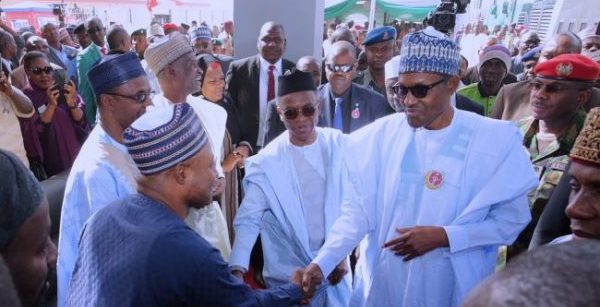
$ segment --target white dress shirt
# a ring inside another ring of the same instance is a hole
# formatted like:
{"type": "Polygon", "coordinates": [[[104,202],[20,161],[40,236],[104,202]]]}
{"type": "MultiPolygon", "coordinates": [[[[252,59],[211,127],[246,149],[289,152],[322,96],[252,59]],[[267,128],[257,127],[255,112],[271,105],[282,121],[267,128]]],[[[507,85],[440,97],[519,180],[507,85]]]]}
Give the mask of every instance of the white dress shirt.
{"type": "Polygon", "coordinates": [[[278,83],[278,77],[282,72],[282,60],[280,59],[274,64],[270,63],[261,56],[260,59],[260,66],[259,89],[259,128],[257,141],[257,145],[261,147],[263,146],[264,131],[266,124],[265,122],[266,118],[268,99],[267,101],[268,93],[268,81],[269,65],[275,65],[274,74],[275,80],[274,84],[275,94],[276,95],[278,83]]]}

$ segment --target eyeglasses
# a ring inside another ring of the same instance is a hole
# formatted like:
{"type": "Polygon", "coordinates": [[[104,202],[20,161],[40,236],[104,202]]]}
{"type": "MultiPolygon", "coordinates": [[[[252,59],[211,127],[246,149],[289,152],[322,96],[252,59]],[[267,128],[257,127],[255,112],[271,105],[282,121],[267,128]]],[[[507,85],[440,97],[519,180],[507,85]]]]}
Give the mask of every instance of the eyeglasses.
{"type": "Polygon", "coordinates": [[[346,64],[342,65],[332,64],[326,64],[326,66],[330,71],[338,73],[339,72],[345,73],[349,72],[353,69],[354,65],[355,64],[346,64]]]}
{"type": "Polygon", "coordinates": [[[47,74],[51,74],[52,73],[54,69],[50,66],[45,66],[47,67],[35,67],[30,69],[33,74],[36,75],[40,75],[43,73],[47,74]]]}
{"type": "Polygon", "coordinates": [[[287,120],[292,120],[296,119],[299,115],[300,113],[304,116],[306,117],[310,117],[314,115],[316,111],[316,105],[314,104],[310,104],[304,106],[300,108],[290,108],[283,110],[283,114],[287,120]]]}
{"type": "Polygon", "coordinates": [[[436,86],[446,81],[448,78],[444,78],[430,85],[420,84],[410,87],[403,86],[399,83],[394,84],[392,87],[393,92],[397,95],[401,97],[405,97],[409,91],[416,98],[423,98],[427,96],[429,91],[436,86]]]}
{"type": "Polygon", "coordinates": [[[132,100],[138,103],[142,104],[148,100],[153,98],[155,93],[154,91],[151,91],[147,93],[145,92],[141,92],[131,96],[127,95],[124,95],[116,93],[105,93],[105,94],[124,98],[132,100]]]}

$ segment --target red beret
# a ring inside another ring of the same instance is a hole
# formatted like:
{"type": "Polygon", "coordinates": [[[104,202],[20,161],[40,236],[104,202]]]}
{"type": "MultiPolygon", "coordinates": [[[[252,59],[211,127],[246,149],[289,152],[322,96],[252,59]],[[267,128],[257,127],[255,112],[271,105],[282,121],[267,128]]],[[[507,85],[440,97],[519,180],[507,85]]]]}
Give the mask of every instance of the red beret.
{"type": "Polygon", "coordinates": [[[176,24],[172,23],[167,23],[163,25],[163,29],[164,31],[173,30],[178,30],[178,26],[176,24]]]}
{"type": "Polygon", "coordinates": [[[555,79],[578,81],[595,81],[598,77],[600,73],[600,69],[599,65],[588,57],[581,54],[563,54],[541,63],[540,63],[535,66],[534,71],[537,76],[542,78],[555,79]]]}

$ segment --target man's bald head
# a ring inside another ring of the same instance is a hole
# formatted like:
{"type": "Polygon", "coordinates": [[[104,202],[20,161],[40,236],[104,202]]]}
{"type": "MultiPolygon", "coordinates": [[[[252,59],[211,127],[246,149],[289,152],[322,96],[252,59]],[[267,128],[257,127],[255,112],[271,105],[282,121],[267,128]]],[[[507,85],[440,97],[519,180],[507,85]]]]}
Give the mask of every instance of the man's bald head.
{"type": "Polygon", "coordinates": [[[312,74],[315,84],[315,86],[319,86],[321,82],[321,71],[319,63],[315,57],[311,56],[303,56],[297,61],[296,68],[301,71],[308,72],[312,74]]]}
{"type": "Polygon", "coordinates": [[[347,28],[343,27],[339,27],[341,28],[336,29],[331,36],[331,43],[334,43],[340,41],[344,41],[348,42],[353,45],[355,44],[355,40],[354,36],[351,31],[347,28]]]}
{"type": "Polygon", "coordinates": [[[332,45],[329,52],[327,56],[327,60],[333,63],[333,59],[338,56],[342,55],[349,54],[354,58],[356,58],[356,51],[353,45],[350,43],[346,41],[339,41],[332,44],[332,45]]]}
{"type": "Polygon", "coordinates": [[[124,52],[130,51],[131,47],[131,38],[128,32],[121,26],[113,26],[108,32],[107,37],[107,41],[109,50],[118,50],[124,52]]]}
{"type": "Polygon", "coordinates": [[[600,284],[600,263],[597,258],[600,253],[600,243],[596,240],[581,240],[555,245],[542,247],[519,257],[512,262],[504,269],[482,283],[473,291],[464,303],[463,307],[507,307],[534,306],[557,307],[595,306],[600,306],[600,297],[596,286],[600,284]]]}
{"type": "Polygon", "coordinates": [[[264,23],[261,28],[259,33],[259,37],[263,37],[262,36],[267,34],[268,32],[276,29],[281,31],[284,35],[285,37],[285,31],[283,25],[277,22],[273,21],[269,21],[265,23],[264,23]]]}
{"type": "Polygon", "coordinates": [[[33,51],[40,51],[46,53],[50,50],[49,49],[47,42],[42,37],[36,36],[35,35],[30,37],[29,38],[26,42],[26,52],[33,51]]]}
{"type": "Polygon", "coordinates": [[[543,46],[541,56],[538,63],[540,63],[562,54],[573,53],[581,53],[582,47],[582,42],[580,38],[575,34],[571,32],[566,32],[564,33],[560,33],[556,35],[543,46]]]}

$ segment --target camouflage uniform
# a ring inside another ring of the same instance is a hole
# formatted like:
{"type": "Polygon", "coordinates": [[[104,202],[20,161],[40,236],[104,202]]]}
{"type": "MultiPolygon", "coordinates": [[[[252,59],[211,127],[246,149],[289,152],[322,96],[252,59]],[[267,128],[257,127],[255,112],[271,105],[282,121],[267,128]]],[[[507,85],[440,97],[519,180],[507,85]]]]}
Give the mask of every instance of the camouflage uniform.
{"type": "Polygon", "coordinates": [[[354,77],[353,82],[364,86],[384,96],[385,98],[386,94],[386,90],[385,87],[381,88],[378,87],[371,73],[369,68],[367,68],[367,69],[359,73],[354,77]]]}
{"type": "Polygon", "coordinates": [[[516,123],[524,136],[523,144],[528,151],[535,171],[537,172],[540,182],[537,188],[529,192],[528,196],[532,217],[532,221],[520,235],[509,251],[509,257],[527,249],[532,236],[533,231],[546,205],[566,168],[569,161],[569,153],[583,125],[585,118],[585,113],[582,109],[574,117],[571,125],[562,136],[548,146],[543,152],[539,152],[538,148],[536,135],[539,131],[539,121],[530,116],[521,120],[516,123]]]}

